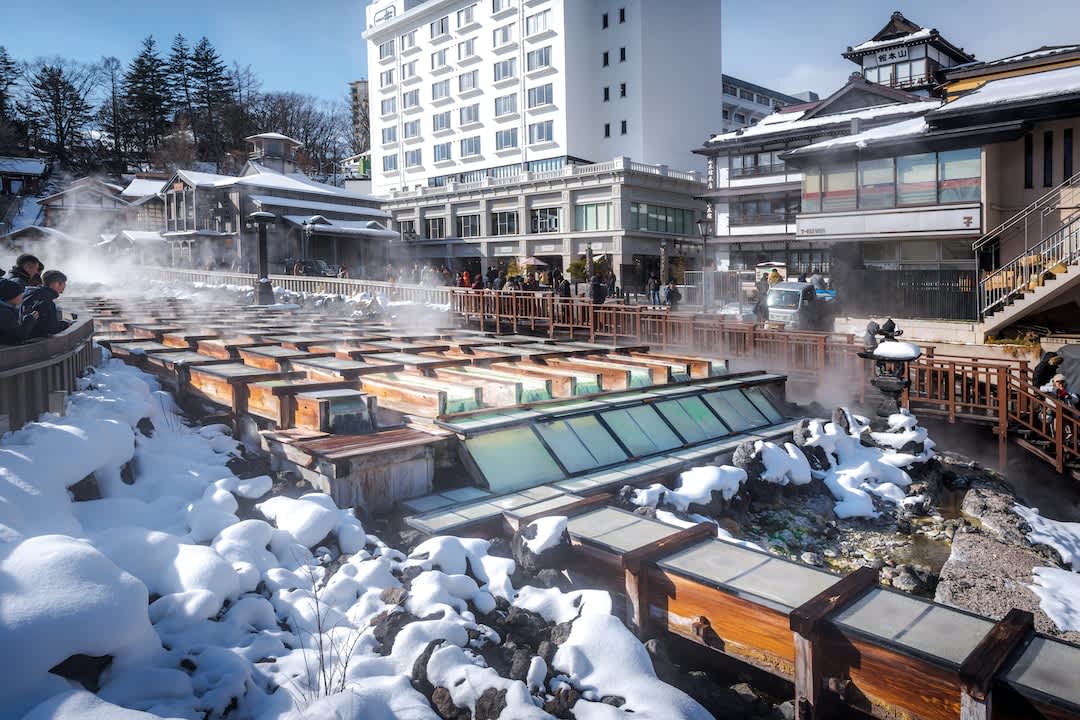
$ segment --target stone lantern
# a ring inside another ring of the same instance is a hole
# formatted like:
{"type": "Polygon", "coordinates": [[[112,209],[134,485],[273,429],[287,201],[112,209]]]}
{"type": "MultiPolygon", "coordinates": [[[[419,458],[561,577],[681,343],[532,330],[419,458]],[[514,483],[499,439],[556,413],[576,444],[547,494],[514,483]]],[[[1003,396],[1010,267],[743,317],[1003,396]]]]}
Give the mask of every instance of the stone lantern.
{"type": "Polygon", "coordinates": [[[882,326],[872,320],[868,325],[864,341],[864,350],[858,353],[859,357],[874,360],[874,376],[871,383],[884,397],[877,411],[878,416],[887,417],[900,411],[900,397],[910,385],[907,370],[907,364],[921,356],[922,352],[918,345],[896,340],[903,333],[890,317],[882,326]]]}

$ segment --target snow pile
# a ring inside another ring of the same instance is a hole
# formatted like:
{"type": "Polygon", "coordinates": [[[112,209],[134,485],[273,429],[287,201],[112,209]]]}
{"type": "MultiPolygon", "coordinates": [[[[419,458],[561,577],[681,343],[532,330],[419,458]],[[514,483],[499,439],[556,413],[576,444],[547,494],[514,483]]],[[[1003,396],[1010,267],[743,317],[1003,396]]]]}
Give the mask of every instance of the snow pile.
{"type": "Polygon", "coordinates": [[[666,504],[681,512],[686,512],[691,504],[706,505],[712,501],[713,493],[719,493],[724,500],[729,500],[736,495],[747,478],[745,471],[735,467],[707,465],[691,468],[681,473],[675,489],[669,489],[660,484],[654,484],[644,489],[636,490],[630,501],[639,506],[657,507],[662,504],[666,504]]]}
{"type": "Polygon", "coordinates": [[[1071,567],[1072,571],[1049,567],[1033,567],[1033,585],[1029,586],[1040,599],[1040,607],[1060,629],[1068,631],[1080,631],[1080,523],[1057,521],[1043,517],[1038,510],[1017,504],[1013,510],[1028,523],[1031,529],[1026,536],[1031,543],[1048,545],[1057,552],[1065,565],[1071,567]]]}
{"type": "Polygon", "coordinates": [[[786,443],[781,447],[770,441],[755,441],[755,451],[759,456],[764,466],[760,479],[764,481],[780,485],[808,485],[812,479],[810,463],[800,449],[792,443],[786,443]]]}
{"type": "Polygon", "coordinates": [[[874,507],[874,497],[896,504],[904,502],[905,490],[912,482],[905,469],[915,463],[928,461],[932,456],[934,444],[928,438],[925,430],[918,427],[916,418],[906,411],[891,415],[887,421],[888,429],[884,432],[871,432],[868,419],[842,411],[849,423],[847,428],[835,422],[811,420],[806,424],[807,435],[802,441],[802,448],[820,448],[826,467],[814,472],[821,477],[836,500],[835,513],[840,518],[861,517],[876,518],[879,514],[874,507]],[[864,434],[881,447],[869,447],[862,442],[864,434]],[[919,442],[922,450],[914,452],[919,442]]]}
{"type": "Polygon", "coordinates": [[[554,547],[558,544],[566,530],[567,520],[566,516],[549,516],[534,521],[528,525],[535,527],[535,535],[531,538],[524,541],[529,550],[537,556],[546,550],[554,547]]]}

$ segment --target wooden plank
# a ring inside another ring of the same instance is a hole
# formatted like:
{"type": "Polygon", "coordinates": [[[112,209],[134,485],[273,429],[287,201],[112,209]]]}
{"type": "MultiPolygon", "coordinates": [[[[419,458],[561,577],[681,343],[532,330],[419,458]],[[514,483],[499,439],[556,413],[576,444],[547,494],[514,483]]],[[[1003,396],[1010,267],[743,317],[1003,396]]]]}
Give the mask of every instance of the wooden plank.
{"type": "Polygon", "coordinates": [[[995,676],[1010,656],[1033,632],[1034,622],[1033,613],[1013,608],[1005,617],[996,624],[970,653],[960,666],[959,675],[963,692],[977,700],[983,701],[988,699],[989,690],[995,676]]]}
{"type": "Polygon", "coordinates": [[[878,581],[878,572],[870,567],[862,567],[842,578],[836,583],[812,598],[799,607],[792,610],[789,616],[790,629],[807,637],[811,637],[816,634],[820,627],[820,623],[831,614],[840,610],[849,605],[875,586],[878,581]]]}

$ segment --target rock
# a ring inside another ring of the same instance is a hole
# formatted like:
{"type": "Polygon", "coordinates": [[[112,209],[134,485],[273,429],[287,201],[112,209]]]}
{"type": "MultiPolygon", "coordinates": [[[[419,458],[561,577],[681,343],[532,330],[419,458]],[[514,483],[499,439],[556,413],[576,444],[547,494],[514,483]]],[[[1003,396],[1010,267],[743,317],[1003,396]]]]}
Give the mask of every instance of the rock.
{"type": "Polygon", "coordinates": [[[562,644],[569,638],[572,628],[572,620],[555,625],[551,630],[550,637],[551,642],[557,646],[562,644]]]}
{"type": "Polygon", "coordinates": [[[401,573],[401,582],[407,586],[417,577],[424,572],[423,568],[417,565],[413,565],[403,569],[401,573]]]}
{"type": "Polygon", "coordinates": [[[512,554],[518,569],[527,576],[534,576],[541,570],[547,568],[564,568],[568,563],[570,552],[570,537],[568,532],[564,529],[561,537],[555,545],[545,549],[537,555],[527,546],[526,541],[534,539],[537,535],[537,527],[530,523],[515,533],[511,545],[512,554]]]}
{"type": "Polygon", "coordinates": [[[976,487],[966,493],[961,504],[963,514],[978,519],[982,528],[1004,543],[1021,546],[1026,544],[1026,534],[1030,529],[1025,521],[1012,510],[1017,501],[1016,497],[1012,493],[998,490],[976,487]]]}
{"type": "Polygon", "coordinates": [[[96,693],[100,687],[100,675],[109,668],[113,660],[112,655],[98,656],[92,656],[81,654],[76,654],[69,657],[49,670],[50,673],[76,682],[92,693],[96,693]]]}
{"type": "Polygon", "coordinates": [[[732,464],[746,472],[748,480],[743,484],[743,489],[754,504],[778,505],[783,495],[783,488],[779,484],[763,481],[761,478],[766,469],[759,452],[755,449],[755,441],[749,440],[740,444],[733,453],[732,464]]]}
{"type": "Polygon", "coordinates": [[[404,588],[399,586],[397,587],[388,587],[384,589],[380,595],[380,599],[383,603],[391,605],[402,605],[407,597],[408,591],[404,588]]]}
{"type": "Polygon", "coordinates": [[[813,552],[803,552],[800,556],[801,561],[806,564],[820,567],[824,565],[823,557],[819,553],[813,552]]]}
{"type": "Polygon", "coordinates": [[[381,645],[375,650],[383,655],[387,655],[392,648],[394,640],[404,626],[418,619],[417,617],[405,610],[400,610],[395,612],[381,613],[372,619],[374,637],[381,645]]]}
{"type": "Polygon", "coordinates": [[[432,705],[438,715],[445,720],[472,720],[472,713],[466,708],[459,708],[454,704],[450,693],[448,689],[441,687],[437,687],[433,692],[431,698],[432,705]]]}
{"type": "Polygon", "coordinates": [[[134,466],[135,460],[133,459],[122,465],[120,474],[122,482],[128,485],[134,485],[135,481],[135,470],[134,466]]]}
{"type": "Polygon", "coordinates": [[[434,691],[434,687],[428,679],[427,670],[427,666],[433,652],[445,642],[441,639],[436,639],[429,642],[423,651],[414,662],[411,674],[411,681],[412,685],[417,691],[426,696],[430,697],[434,691]]]}
{"type": "Polygon", "coordinates": [[[812,421],[808,418],[803,418],[797,424],[793,434],[794,444],[800,448],[810,464],[812,470],[823,471],[830,469],[831,465],[828,455],[823,448],[816,446],[809,446],[810,435],[809,424],[812,421]]]}
{"type": "Polygon", "coordinates": [[[553,568],[546,568],[537,572],[534,584],[546,588],[557,588],[562,591],[566,592],[572,589],[572,585],[562,572],[553,568]]]}
{"type": "Polygon", "coordinates": [[[510,542],[506,538],[500,537],[490,540],[490,545],[487,553],[492,556],[506,558],[513,558],[512,548],[510,542]]]}
{"type": "Polygon", "coordinates": [[[139,420],[136,425],[137,430],[143,435],[148,438],[152,438],[155,430],[155,427],[152,421],[149,417],[144,417],[139,420]]]}
{"type": "Polygon", "coordinates": [[[557,646],[549,640],[543,640],[537,648],[537,655],[542,658],[550,668],[555,654],[557,650],[557,646]]]}
{"type": "Polygon", "coordinates": [[[94,473],[91,473],[83,479],[68,488],[72,501],[77,502],[96,500],[103,498],[94,473]]]}
{"type": "Polygon", "coordinates": [[[558,718],[569,720],[571,717],[571,708],[577,703],[580,698],[580,693],[575,689],[571,687],[562,687],[550,698],[544,702],[543,710],[558,718]]]}
{"type": "Polygon", "coordinates": [[[511,606],[507,613],[503,635],[505,640],[511,641],[520,646],[536,648],[544,641],[550,639],[551,630],[547,622],[538,614],[516,606],[511,606]]]}
{"type": "Polygon", "coordinates": [[[782,703],[774,708],[774,716],[778,718],[778,720],[794,720],[795,716],[795,710],[794,703],[790,700],[782,703]]]}
{"type": "Polygon", "coordinates": [[[894,569],[894,574],[891,580],[892,587],[907,593],[917,594],[926,590],[925,585],[919,576],[910,565],[900,565],[894,569]]]}
{"type": "Polygon", "coordinates": [[[496,690],[495,688],[487,688],[476,701],[474,720],[498,720],[502,712],[507,706],[506,699],[507,689],[496,690]]]}
{"type": "Polygon", "coordinates": [[[766,701],[760,698],[748,683],[743,682],[732,686],[730,689],[743,700],[746,714],[754,715],[767,713],[770,708],[770,704],[766,701]]]}
{"type": "Polygon", "coordinates": [[[831,559],[835,559],[839,557],[840,553],[836,549],[832,548],[826,548],[823,552],[824,557],[831,559]]]}
{"type": "Polygon", "coordinates": [[[673,664],[670,658],[666,647],[660,639],[656,638],[652,638],[643,644],[650,657],[655,671],[659,679],[669,684],[674,684],[679,675],[678,669],[673,664]]]}
{"type": "Polygon", "coordinates": [[[510,679],[516,680],[525,681],[528,673],[533,655],[530,651],[521,648],[514,650],[509,672],[510,679]]]}
{"type": "Polygon", "coordinates": [[[610,705],[617,708],[622,707],[626,702],[625,698],[618,696],[605,696],[601,698],[601,702],[605,704],[610,705]]]}

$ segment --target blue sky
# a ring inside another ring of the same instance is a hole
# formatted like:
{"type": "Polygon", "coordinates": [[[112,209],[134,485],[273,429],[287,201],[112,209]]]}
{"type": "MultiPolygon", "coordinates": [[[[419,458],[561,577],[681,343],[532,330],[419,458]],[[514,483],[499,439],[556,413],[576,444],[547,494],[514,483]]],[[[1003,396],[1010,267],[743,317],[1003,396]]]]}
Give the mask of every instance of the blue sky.
{"type": "MultiPolygon", "coordinates": [[[[173,35],[180,31],[193,41],[206,34],[228,63],[250,64],[263,80],[263,90],[293,90],[329,99],[344,98],[348,81],[366,76],[365,48],[362,38],[365,0],[185,0],[178,4],[155,0],[8,0],[4,6],[0,41],[17,60],[58,54],[89,62],[113,54],[126,64],[137,51],[142,37],[153,33],[166,52],[173,35]]],[[[855,66],[840,57],[840,51],[873,35],[897,8],[915,22],[938,28],[948,39],[983,58],[998,57],[1042,45],[1080,42],[1080,2],[1076,0],[980,0],[976,3],[884,0],[756,0],[727,0],[724,4],[724,72],[789,93],[812,88],[823,95],[840,86],[855,66]]]]}

